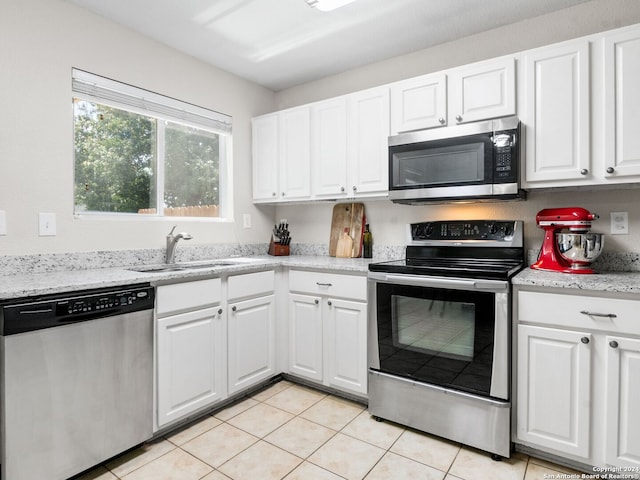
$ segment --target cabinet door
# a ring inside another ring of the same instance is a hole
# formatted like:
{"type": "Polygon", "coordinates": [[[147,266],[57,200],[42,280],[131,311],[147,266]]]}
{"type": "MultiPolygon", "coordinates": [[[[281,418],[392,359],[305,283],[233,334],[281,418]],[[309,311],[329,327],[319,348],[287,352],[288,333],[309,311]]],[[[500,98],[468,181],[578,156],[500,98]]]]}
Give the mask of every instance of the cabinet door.
{"type": "Polygon", "coordinates": [[[328,298],[326,302],[327,311],[325,322],[327,329],[325,340],[326,364],[327,370],[326,381],[331,386],[361,394],[367,394],[366,309],[366,304],[364,303],[328,298]]]}
{"type": "Polygon", "coordinates": [[[234,393],[270,377],[274,374],[274,296],[270,295],[241,302],[229,304],[228,321],[228,371],[229,393],[234,393]]]}
{"type": "Polygon", "coordinates": [[[605,171],[601,173],[607,178],[614,178],[623,176],[640,175],[640,114],[640,88],[640,32],[634,31],[604,37],[605,107],[605,171]]]}
{"type": "Polygon", "coordinates": [[[315,104],[312,108],[312,169],[313,173],[312,186],[312,195],[321,196],[331,198],[347,197],[347,168],[348,158],[347,135],[347,102],[345,96],[335,99],[315,104]]]}
{"type": "Polygon", "coordinates": [[[310,107],[304,107],[281,112],[279,122],[279,164],[280,192],[281,200],[309,198],[310,192],[310,107]]]}
{"type": "Polygon", "coordinates": [[[588,458],[590,451],[591,366],[591,335],[579,332],[524,325],[518,325],[517,417],[517,439],[532,446],[554,449],[555,451],[588,458]]]}
{"type": "Polygon", "coordinates": [[[279,171],[278,164],[278,114],[272,114],[252,119],[252,149],[253,171],[253,199],[257,201],[276,201],[279,197],[278,175],[279,171]]]}
{"type": "Polygon", "coordinates": [[[589,44],[586,40],[538,50],[525,55],[525,109],[521,116],[525,128],[526,148],[525,182],[530,186],[536,186],[534,182],[552,182],[551,185],[562,186],[564,180],[579,180],[583,182],[591,181],[590,126],[589,44]]]}
{"type": "Polygon", "coordinates": [[[390,129],[389,116],[389,91],[387,87],[363,91],[349,95],[349,121],[348,132],[349,146],[350,182],[348,186],[349,194],[353,195],[377,193],[388,194],[388,138],[390,129]]]}
{"type": "Polygon", "coordinates": [[[323,359],[322,351],[323,345],[322,311],[319,297],[295,294],[289,294],[289,372],[315,381],[322,381],[323,375],[322,363],[323,359]]]}
{"type": "Polygon", "coordinates": [[[443,126],[447,124],[446,74],[439,75],[428,75],[415,78],[392,85],[390,91],[391,111],[391,134],[409,131],[443,126]]]}
{"type": "Polygon", "coordinates": [[[640,397],[640,340],[621,337],[615,337],[607,336],[606,340],[607,344],[607,369],[605,386],[607,395],[606,406],[606,441],[606,463],[614,466],[640,468],[640,409],[638,409],[638,401],[640,397]]]}
{"type": "Polygon", "coordinates": [[[452,122],[463,123],[504,116],[515,115],[516,110],[515,93],[515,62],[513,58],[483,63],[464,68],[453,70],[449,78],[450,93],[449,98],[449,114],[453,117],[452,122]]]}
{"type": "Polygon", "coordinates": [[[224,380],[225,363],[224,336],[222,311],[217,307],[163,318],[157,321],[157,395],[158,417],[157,422],[159,427],[174,421],[225,397],[224,380]]]}

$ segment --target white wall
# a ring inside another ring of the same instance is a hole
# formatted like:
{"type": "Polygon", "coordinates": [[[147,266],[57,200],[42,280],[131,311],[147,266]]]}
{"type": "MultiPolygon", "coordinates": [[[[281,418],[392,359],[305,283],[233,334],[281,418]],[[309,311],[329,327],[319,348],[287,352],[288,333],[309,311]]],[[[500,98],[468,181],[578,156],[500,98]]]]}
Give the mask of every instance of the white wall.
{"type": "MultiPolygon", "coordinates": [[[[278,92],[276,96],[279,109],[307,103],[419,75],[583,36],[640,22],[640,0],[595,0],[557,12],[461,39],[456,41],[377,63],[278,92]]],[[[468,205],[403,206],[384,201],[365,202],[366,213],[372,229],[375,243],[381,245],[405,245],[404,228],[406,223],[429,220],[494,218],[507,219],[521,219],[525,221],[525,238],[527,248],[538,248],[543,237],[542,231],[535,226],[535,215],[541,208],[571,206],[582,206],[602,216],[595,224],[594,232],[609,233],[609,213],[617,211],[629,212],[630,235],[606,235],[605,251],[627,251],[640,252],[640,189],[599,191],[572,191],[530,192],[527,201],[468,205]]],[[[328,243],[333,203],[303,206],[278,206],[275,217],[288,219],[293,240],[304,243],[328,243]]]]}
{"type": "Polygon", "coordinates": [[[251,142],[250,117],[275,109],[273,92],[203,63],[130,31],[62,0],[2,0],[0,19],[0,207],[7,215],[7,236],[0,236],[0,255],[144,248],[162,248],[166,234],[176,220],[82,220],[73,218],[73,167],[71,69],[75,67],[231,115],[234,122],[233,134],[235,210],[240,225],[179,220],[179,230],[186,230],[195,237],[190,243],[267,243],[274,216],[274,207],[254,207],[251,201],[251,142]],[[57,237],[38,237],[38,212],[51,212],[57,215],[57,237]],[[251,213],[253,229],[242,229],[242,213],[251,213]]]}

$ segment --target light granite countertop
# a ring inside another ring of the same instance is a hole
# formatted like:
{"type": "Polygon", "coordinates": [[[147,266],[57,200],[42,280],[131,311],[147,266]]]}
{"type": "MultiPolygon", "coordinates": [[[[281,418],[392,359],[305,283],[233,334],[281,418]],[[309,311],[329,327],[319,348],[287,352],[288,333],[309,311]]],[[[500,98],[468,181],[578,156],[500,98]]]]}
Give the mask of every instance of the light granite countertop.
{"type": "Polygon", "coordinates": [[[125,267],[82,269],[36,273],[20,273],[0,276],[0,300],[4,300],[58,293],[142,283],[156,283],[195,279],[201,277],[222,276],[285,266],[286,267],[333,271],[337,273],[366,274],[372,259],[352,258],[338,258],[325,256],[299,255],[276,257],[265,255],[248,256],[252,260],[227,266],[219,266],[189,270],[158,272],[137,272],[125,267]]]}
{"type": "Polygon", "coordinates": [[[600,292],[640,294],[640,272],[635,271],[631,272],[623,272],[619,271],[611,272],[604,271],[596,274],[568,274],[557,272],[542,271],[529,268],[525,268],[512,279],[513,284],[519,286],[525,286],[570,289],[600,292]]]}

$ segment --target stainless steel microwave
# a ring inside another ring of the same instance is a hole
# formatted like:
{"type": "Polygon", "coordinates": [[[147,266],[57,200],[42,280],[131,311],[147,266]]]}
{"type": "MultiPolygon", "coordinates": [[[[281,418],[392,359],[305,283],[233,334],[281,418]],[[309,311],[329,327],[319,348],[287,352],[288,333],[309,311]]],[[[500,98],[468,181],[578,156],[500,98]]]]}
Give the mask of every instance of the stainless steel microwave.
{"type": "Polygon", "coordinates": [[[526,193],[520,188],[520,123],[517,117],[507,117],[498,119],[434,129],[405,133],[389,137],[389,197],[393,202],[411,204],[438,201],[485,201],[523,199],[526,193]]]}

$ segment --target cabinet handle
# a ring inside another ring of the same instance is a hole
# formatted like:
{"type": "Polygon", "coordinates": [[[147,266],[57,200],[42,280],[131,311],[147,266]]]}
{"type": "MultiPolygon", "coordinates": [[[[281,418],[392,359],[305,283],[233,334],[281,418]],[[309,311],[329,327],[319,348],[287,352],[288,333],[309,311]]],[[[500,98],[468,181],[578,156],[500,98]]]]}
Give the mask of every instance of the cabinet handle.
{"type": "Polygon", "coordinates": [[[330,306],[333,304],[331,303],[333,302],[329,301],[326,303],[330,306]]]}
{"type": "Polygon", "coordinates": [[[282,192],[282,196],[284,197],[285,196],[285,192],[282,192]]]}
{"type": "Polygon", "coordinates": [[[272,192],[272,196],[274,197],[277,196],[276,192],[272,192]]]}
{"type": "Polygon", "coordinates": [[[581,338],[581,342],[584,344],[588,344],[590,342],[589,338],[585,336],[581,338]]]}
{"type": "Polygon", "coordinates": [[[460,115],[456,115],[456,117],[455,117],[458,122],[461,122],[462,120],[462,116],[460,115]]]}
{"type": "Polygon", "coordinates": [[[438,120],[440,124],[445,124],[445,119],[442,117],[441,116],[438,120]]]}
{"type": "Polygon", "coordinates": [[[232,306],[231,310],[234,312],[238,309],[237,308],[236,306],[232,306]]]}
{"type": "Polygon", "coordinates": [[[609,346],[612,348],[618,348],[619,345],[617,341],[613,340],[609,342],[609,346]]]}
{"type": "Polygon", "coordinates": [[[315,299],[314,302],[317,306],[319,304],[319,300],[317,299],[315,299]]]}
{"type": "Polygon", "coordinates": [[[224,311],[220,308],[219,310],[218,308],[218,314],[222,314],[223,312],[224,311]]]}
{"type": "Polygon", "coordinates": [[[580,172],[581,175],[587,175],[589,173],[588,169],[582,169],[580,172]]]}
{"type": "Polygon", "coordinates": [[[340,189],[341,192],[345,192],[345,188],[343,185],[340,189]]]}
{"type": "Polygon", "coordinates": [[[357,187],[355,186],[352,187],[353,192],[356,192],[357,191],[357,187]]]}
{"type": "Polygon", "coordinates": [[[317,285],[323,287],[331,287],[332,285],[332,283],[326,283],[316,282],[317,285]]]}
{"type": "Polygon", "coordinates": [[[591,312],[589,311],[583,310],[579,312],[584,315],[597,317],[616,318],[618,318],[616,314],[591,312]]]}
{"type": "Polygon", "coordinates": [[[606,172],[610,174],[614,173],[614,171],[615,171],[613,167],[608,167],[606,170],[606,172]]]}

